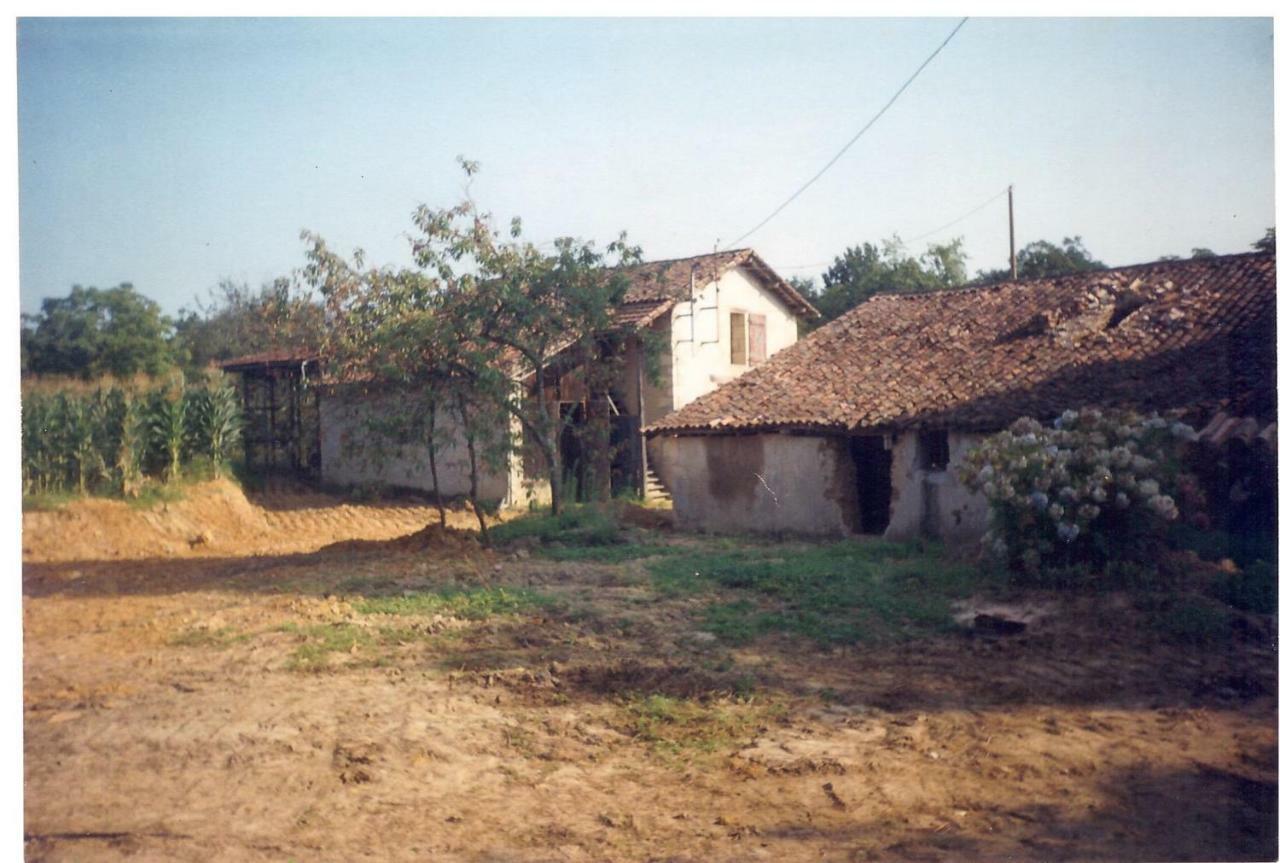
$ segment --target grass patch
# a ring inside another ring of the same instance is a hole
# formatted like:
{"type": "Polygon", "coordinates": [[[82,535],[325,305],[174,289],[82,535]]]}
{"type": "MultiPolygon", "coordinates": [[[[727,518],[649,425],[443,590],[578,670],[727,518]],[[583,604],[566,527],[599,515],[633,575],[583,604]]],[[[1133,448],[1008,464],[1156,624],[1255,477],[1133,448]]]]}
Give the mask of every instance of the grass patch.
{"type": "Polygon", "coordinates": [[[633,560],[675,554],[679,550],[663,544],[631,544],[599,545],[551,547],[544,548],[539,551],[539,555],[553,560],[565,562],[592,562],[608,564],[617,564],[633,560]]]}
{"type": "Polygon", "coordinates": [[[534,538],[545,544],[558,542],[565,545],[582,546],[594,546],[609,545],[621,542],[618,521],[604,507],[584,504],[564,507],[558,516],[541,510],[494,526],[490,530],[491,539],[497,544],[504,544],[521,539],[534,538]]]}
{"type": "Polygon", "coordinates": [[[953,629],[949,601],[971,593],[980,586],[991,587],[995,579],[981,576],[973,567],[944,558],[940,547],[862,540],[790,548],[784,553],[760,547],[669,556],[648,564],[656,589],[669,595],[727,588],[739,595],[707,607],[704,622],[707,629],[729,643],[743,643],[773,631],[793,632],[823,644],[888,641],[953,629]]]}
{"type": "Polygon", "coordinates": [[[288,665],[290,670],[306,672],[322,671],[330,667],[332,658],[337,654],[356,655],[366,651],[358,665],[381,667],[391,662],[381,649],[424,640],[431,637],[429,633],[409,627],[388,627],[370,628],[347,623],[316,624],[303,626],[290,623],[279,628],[300,638],[301,642],[291,656],[288,665]]]}
{"type": "Polygon", "coordinates": [[[659,693],[625,700],[622,705],[624,730],[633,737],[648,744],[657,752],[669,755],[682,755],[690,753],[710,753],[737,745],[755,734],[762,723],[776,717],[781,709],[779,705],[763,705],[754,701],[727,698],[708,701],[680,698],[659,693]]]}
{"type": "Polygon", "coordinates": [[[483,620],[496,615],[516,614],[534,608],[544,608],[554,604],[551,598],[530,590],[518,588],[466,588],[458,587],[412,593],[400,596],[370,597],[353,604],[354,609],[361,614],[423,615],[441,614],[469,620],[483,620]]]}
{"type": "Polygon", "coordinates": [[[222,627],[217,629],[197,628],[190,629],[176,635],[169,640],[169,645],[177,647],[188,647],[225,648],[237,643],[247,642],[251,636],[247,633],[241,633],[233,627],[222,627]]]}
{"type": "Polygon", "coordinates": [[[1151,626],[1164,637],[1171,641],[1202,646],[1222,642],[1231,637],[1231,614],[1217,601],[1193,594],[1184,594],[1161,599],[1148,613],[1151,626]]]}

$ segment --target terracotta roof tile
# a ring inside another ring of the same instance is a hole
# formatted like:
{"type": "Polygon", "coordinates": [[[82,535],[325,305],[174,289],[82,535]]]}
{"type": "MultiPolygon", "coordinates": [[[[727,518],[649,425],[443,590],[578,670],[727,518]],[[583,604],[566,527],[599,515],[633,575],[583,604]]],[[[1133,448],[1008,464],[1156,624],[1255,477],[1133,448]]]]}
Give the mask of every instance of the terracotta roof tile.
{"type": "Polygon", "coordinates": [[[818,428],[848,430],[929,425],[995,429],[1023,415],[1043,417],[1086,404],[1154,409],[1229,407],[1237,413],[1274,417],[1276,390],[1275,317],[1276,302],[1275,257],[1268,253],[1141,265],[1043,280],[1014,282],[928,294],[876,296],[742,376],[648,426],[650,432],[733,431],[756,428],[818,428]]]}
{"type": "Polygon", "coordinates": [[[818,311],[771,268],[752,249],[737,249],[685,258],[642,263],[624,271],[631,281],[623,300],[624,304],[662,300],[684,301],[689,299],[691,295],[722,276],[730,269],[740,266],[752,273],[769,290],[779,297],[794,313],[803,317],[818,317],[818,311]]]}

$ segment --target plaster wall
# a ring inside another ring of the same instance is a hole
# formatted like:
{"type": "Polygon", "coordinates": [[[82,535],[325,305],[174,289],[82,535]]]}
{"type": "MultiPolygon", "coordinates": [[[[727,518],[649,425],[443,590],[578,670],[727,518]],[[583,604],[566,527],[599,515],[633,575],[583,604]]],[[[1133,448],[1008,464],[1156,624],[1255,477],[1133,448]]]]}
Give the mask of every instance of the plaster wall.
{"type": "MultiPolygon", "coordinates": [[[[747,364],[735,365],[730,362],[730,313],[764,314],[766,358],[794,343],[798,332],[795,316],[781,301],[741,267],[735,267],[707,286],[690,302],[679,303],[672,309],[670,321],[672,366],[670,385],[672,392],[671,410],[677,410],[700,396],[737,377],[749,368],[747,364]]],[[[662,414],[647,412],[650,422],[662,414]]]]}
{"type": "Polygon", "coordinates": [[[825,536],[846,536],[855,532],[858,524],[855,473],[845,437],[756,434],[752,435],[661,435],[649,441],[654,459],[662,465],[664,481],[672,496],[676,522],[680,528],[716,532],[778,532],[825,536]]]}
{"type": "MultiPolygon", "coordinates": [[[[355,397],[335,393],[320,401],[321,464],[324,481],[339,485],[356,485],[374,483],[431,491],[433,487],[425,445],[410,444],[395,446],[379,442],[379,436],[369,432],[369,419],[390,411],[389,397],[355,397]]],[[[439,439],[450,442],[439,447],[436,460],[441,496],[445,498],[468,495],[470,482],[468,457],[459,422],[451,412],[441,411],[438,417],[439,439]]],[[[481,466],[478,494],[483,502],[508,503],[508,489],[520,476],[516,469],[494,469],[481,466]]],[[[402,412],[404,397],[396,397],[395,409],[402,412]]]]}
{"type": "Polygon", "coordinates": [[[929,470],[921,464],[920,437],[916,431],[900,432],[893,451],[891,519],[885,534],[888,539],[901,540],[922,536],[940,539],[953,546],[975,543],[985,531],[988,506],[984,497],[965,488],[956,475],[955,468],[983,436],[970,433],[953,431],[948,432],[949,464],[946,470],[929,470]]]}

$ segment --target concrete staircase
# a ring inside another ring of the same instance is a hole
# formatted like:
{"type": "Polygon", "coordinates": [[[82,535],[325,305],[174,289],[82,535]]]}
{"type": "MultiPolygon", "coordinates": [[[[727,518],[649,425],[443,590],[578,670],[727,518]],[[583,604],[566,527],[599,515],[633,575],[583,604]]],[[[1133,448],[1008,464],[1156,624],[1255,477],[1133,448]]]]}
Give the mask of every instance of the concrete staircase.
{"type": "Polygon", "coordinates": [[[650,468],[645,475],[645,479],[644,498],[646,502],[657,502],[670,504],[671,498],[669,491],[663,484],[655,472],[650,468]]]}

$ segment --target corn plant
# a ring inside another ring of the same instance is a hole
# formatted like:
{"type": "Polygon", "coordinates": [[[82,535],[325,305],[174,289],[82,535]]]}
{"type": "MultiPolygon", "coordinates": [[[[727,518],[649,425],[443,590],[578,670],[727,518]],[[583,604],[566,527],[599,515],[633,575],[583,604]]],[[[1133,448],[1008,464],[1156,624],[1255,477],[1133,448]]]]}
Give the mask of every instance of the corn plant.
{"type": "Polygon", "coordinates": [[[215,476],[221,476],[223,466],[229,459],[243,426],[239,395],[232,386],[222,385],[211,385],[200,392],[200,397],[196,403],[195,419],[196,436],[200,442],[200,450],[208,455],[212,462],[215,476]]]}
{"type": "Polygon", "coordinates": [[[151,402],[147,425],[152,444],[161,454],[163,461],[163,470],[167,481],[174,482],[180,478],[182,453],[187,434],[187,417],[189,400],[184,389],[180,387],[173,397],[166,393],[157,393],[151,402]]]}

